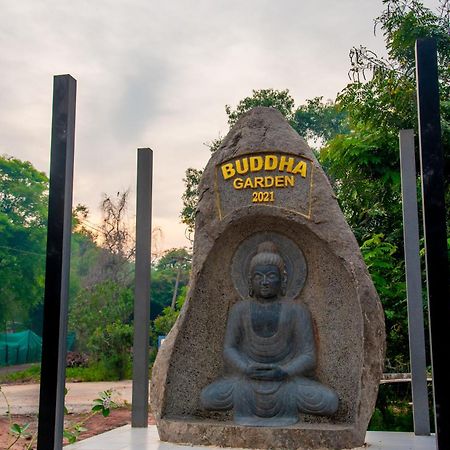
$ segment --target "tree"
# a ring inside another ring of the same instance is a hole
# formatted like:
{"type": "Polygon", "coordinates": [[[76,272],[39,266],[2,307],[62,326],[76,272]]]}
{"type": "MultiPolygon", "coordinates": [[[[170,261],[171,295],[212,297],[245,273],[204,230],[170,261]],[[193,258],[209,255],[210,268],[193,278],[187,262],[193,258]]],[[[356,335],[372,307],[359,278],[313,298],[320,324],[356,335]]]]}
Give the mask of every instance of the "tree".
{"type": "Polygon", "coordinates": [[[240,101],[234,110],[228,105],[225,106],[225,110],[228,117],[228,124],[232,127],[238,120],[241,117],[252,108],[259,106],[271,107],[276,109],[284,115],[288,121],[292,121],[294,117],[294,100],[289,93],[289,90],[260,89],[262,90],[252,90],[252,97],[247,97],[240,101]]]}
{"type": "MultiPolygon", "coordinates": [[[[262,89],[252,91],[252,95],[241,100],[234,109],[229,105],[224,106],[228,119],[228,124],[232,126],[247,112],[254,107],[261,106],[271,107],[280,111],[301,136],[315,143],[318,142],[322,143],[339,133],[349,132],[346,125],[346,113],[338,109],[331,100],[324,102],[322,97],[317,97],[311,100],[307,100],[305,104],[296,109],[293,99],[287,90],[262,89]]],[[[182,223],[187,224],[187,233],[190,240],[194,231],[196,209],[198,201],[198,187],[203,170],[188,168],[184,180],[185,190],[182,196],[183,208],[180,214],[182,223]]],[[[220,146],[223,139],[219,138],[207,144],[213,154],[220,146]]]]}
{"type": "Polygon", "coordinates": [[[400,178],[399,169],[398,134],[400,129],[411,128],[417,129],[417,116],[414,71],[414,42],[419,37],[435,37],[438,43],[439,57],[439,75],[444,152],[447,160],[446,193],[447,205],[450,205],[449,185],[450,121],[449,95],[450,91],[450,44],[448,8],[448,0],[443,3],[440,13],[436,14],[426,8],[418,0],[384,0],[385,9],[375,21],[376,27],[382,31],[388,53],[388,59],[383,59],[364,47],[352,48],[350,73],[352,81],[337,97],[337,107],[346,113],[350,134],[334,136],[320,152],[320,159],[331,179],[343,211],[359,242],[384,307],[388,332],[387,361],[388,369],[399,372],[409,370],[406,299],[405,300],[400,178]]]}
{"type": "Polygon", "coordinates": [[[187,286],[191,264],[191,254],[184,248],[167,250],[162,257],[153,264],[152,271],[152,295],[151,318],[154,319],[161,314],[166,306],[175,310],[175,302],[183,288],[187,286]]]}
{"type": "Polygon", "coordinates": [[[310,100],[306,100],[306,104],[300,106],[294,113],[293,126],[299,134],[311,143],[323,145],[338,135],[343,135],[349,133],[347,122],[347,115],[345,111],[339,108],[333,101],[329,100],[324,102],[323,97],[316,97],[310,100]]]}
{"type": "Polygon", "coordinates": [[[131,280],[132,269],[130,262],[135,253],[135,244],[126,219],[129,191],[117,192],[115,198],[105,194],[101,206],[102,214],[103,218],[100,227],[99,238],[101,245],[106,251],[101,265],[103,276],[108,279],[121,284],[128,284],[131,280]]]}
{"type": "Polygon", "coordinates": [[[155,270],[165,270],[170,269],[174,270],[180,267],[185,271],[189,272],[192,256],[186,248],[174,248],[164,252],[164,254],[156,261],[155,266],[155,270]]]}
{"type": "Polygon", "coordinates": [[[0,322],[4,327],[6,322],[13,323],[20,323],[24,326],[30,326],[30,311],[43,301],[46,232],[48,189],[48,179],[45,174],[36,170],[30,162],[24,162],[10,156],[1,156],[0,161],[0,322]]]}
{"type": "Polygon", "coordinates": [[[171,307],[173,309],[175,309],[175,304],[178,294],[178,290],[182,281],[182,275],[185,280],[187,280],[189,276],[190,267],[191,263],[191,256],[184,247],[179,249],[173,249],[166,252],[157,263],[156,268],[158,270],[171,269],[176,271],[176,278],[172,296],[171,307]]]}
{"type": "MultiPolygon", "coordinates": [[[[296,109],[288,91],[261,90],[240,101],[235,109],[225,107],[231,126],[246,112],[257,105],[277,107],[301,135],[319,146],[318,157],[332,184],[343,212],[358,241],[384,306],[388,333],[387,368],[400,372],[409,370],[406,302],[405,298],[401,201],[398,144],[398,133],[401,128],[417,128],[414,45],[417,38],[432,37],[437,39],[443,142],[446,165],[446,203],[449,216],[447,222],[450,228],[450,68],[449,0],[443,0],[437,13],[431,11],[418,0],[383,0],[385,9],[375,21],[376,30],[381,31],[386,44],[388,57],[383,59],[365,47],[353,48],[350,53],[350,82],[338,95],[335,101],[325,101],[320,97],[310,100],[296,109]]],[[[192,182],[185,194],[190,201],[190,215],[182,215],[184,221],[193,229],[195,213],[196,198],[188,194],[196,191],[192,182]]]]}
{"type": "Polygon", "coordinates": [[[198,201],[198,187],[203,170],[199,170],[194,168],[188,168],[183,182],[185,183],[185,190],[182,196],[183,208],[180,215],[182,223],[188,226],[186,230],[188,238],[192,241],[191,237],[194,231],[195,217],[196,209],[198,201]]]}
{"type": "Polygon", "coordinates": [[[69,319],[69,325],[70,329],[76,332],[77,344],[79,350],[86,351],[88,348],[88,342],[93,332],[98,328],[105,329],[108,324],[117,322],[126,323],[131,323],[132,319],[134,293],[131,286],[120,286],[115,282],[111,280],[99,282],[95,285],[81,291],[77,297],[71,304],[69,319]]]}
{"type": "Polygon", "coordinates": [[[170,331],[175,323],[179,315],[181,309],[185,301],[187,292],[187,287],[185,286],[180,289],[180,291],[176,301],[175,307],[173,308],[169,306],[165,308],[159,316],[154,320],[153,324],[153,328],[154,340],[160,335],[167,335],[170,331]]]}
{"type": "MultiPolygon", "coordinates": [[[[74,242],[75,246],[72,250],[74,264],[72,269],[79,283],[78,290],[74,289],[73,296],[70,303],[69,324],[70,329],[76,332],[78,349],[94,351],[99,345],[90,345],[92,335],[98,337],[105,333],[109,324],[119,324],[128,325],[132,322],[133,304],[133,265],[131,260],[134,254],[134,242],[126,218],[128,191],[117,193],[115,197],[104,194],[101,205],[102,217],[102,224],[97,228],[88,227],[88,211],[86,207],[78,205],[75,210],[75,228],[78,232],[74,242]]],[[[116,328],[109,330],[120,335],[116,328]]]]}

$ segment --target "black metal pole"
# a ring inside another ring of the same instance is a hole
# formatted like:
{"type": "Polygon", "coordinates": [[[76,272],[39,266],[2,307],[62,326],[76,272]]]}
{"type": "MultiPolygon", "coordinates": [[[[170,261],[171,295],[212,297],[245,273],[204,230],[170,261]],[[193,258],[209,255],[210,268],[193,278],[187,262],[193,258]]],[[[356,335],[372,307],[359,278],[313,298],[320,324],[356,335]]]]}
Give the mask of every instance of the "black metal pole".
{"type": "Polygon", "coordinates": [[[132,427],[148,427],[149,374],[149,336],[150,314],[151,226],[152,194],[152,176],[153,154],[151,148],[139,148],[138,153],[137,183],[136,222],[136,245],[135,278],[134,321],[133,366],[132,405],[132,427]]]}
{"type": "Polygon", "coordinates": [[[429,315],[434,399],[437,449],[450,449],[450,382],[447,369],[449,354],[448,345],[450,341],[450,312],[449,277],[447,251],[444,188],[444,162],[441,137],[436,39],[429,38],[416,40],[416,72],[418,107],[423,212],[425,241],[427,285],[428,291],[429,315]]]}
{"type": "Polygon", "coordinates": [[[43,324],[41,375],[37,450],[61,450],[63,441],[64,403],[67,321],[69,280],[72,197],[75,118],[76,80],[69,75],[54,76],[53,107],[48,219],[46,269],[43,324]]]}

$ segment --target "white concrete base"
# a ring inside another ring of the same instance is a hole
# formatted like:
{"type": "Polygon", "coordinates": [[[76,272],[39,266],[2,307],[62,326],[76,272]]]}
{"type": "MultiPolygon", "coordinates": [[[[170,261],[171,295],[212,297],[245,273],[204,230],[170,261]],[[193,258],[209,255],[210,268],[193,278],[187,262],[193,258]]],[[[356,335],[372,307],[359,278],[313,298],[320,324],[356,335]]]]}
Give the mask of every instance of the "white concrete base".
{"type": "MultiPolygon", "coordinates": [[[[65,447],[69,450],[214,450],[214,447],[197,447],[160,442],[156,426],[150,426],[147,428],[133,428],[129,425],[127,425],[65,447]]],[[[366,439],[366,446],[357,449],[384,450],[434,450],[436,445],[434,436],[416,436],[412,433],[400,432],[367,432],[366,439]]]]}

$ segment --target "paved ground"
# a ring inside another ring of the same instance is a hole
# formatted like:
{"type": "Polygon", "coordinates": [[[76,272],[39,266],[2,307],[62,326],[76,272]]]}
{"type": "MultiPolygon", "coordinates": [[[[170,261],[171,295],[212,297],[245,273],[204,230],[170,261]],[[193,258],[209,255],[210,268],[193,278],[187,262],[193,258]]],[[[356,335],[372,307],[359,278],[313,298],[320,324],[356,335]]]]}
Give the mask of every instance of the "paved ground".
{"type": "MultiPolygon", "coordinates": [[[[66,406],[70,412],[75,412],[77,413],[91,410],[92,405],[92,401],[97,398],[99,393],[108,389],[113,389],[113,400],[121,403],[126,402],[131,404],[132,392],[132,384],[131,380],[127,380],[116,382],[92,382],[70,383],[65,384],[68,390],[66,398],[66,406]]],[[[3,385],[1,388],[5,394],[9,401],[12,413],[17,414],[30,414],[38,412],[39,398],[39,384],[19,384],[17,385],[3,385]]],[[[0,415],[5,415],[7,410],[7,406],[3,398],[0,396],[0,415]]]]}
{"type": "MultiPolygon", "coordinates": [[[[155,426],[150,426],[147,428],[132,428],[128,425],[85,440],[67,447],[67,450],[181,450],[226,450],[226,448],[193,446],[188,446],[163,442],[159,441],[158,433],[155,426]]],[[[353,450],[364,450],[368,447],[372,450],[432,450],[436,449],[435,436],[416,436],[412,433],[392,432],[368,432],[366,435],[366,446],[353,450]]]]}

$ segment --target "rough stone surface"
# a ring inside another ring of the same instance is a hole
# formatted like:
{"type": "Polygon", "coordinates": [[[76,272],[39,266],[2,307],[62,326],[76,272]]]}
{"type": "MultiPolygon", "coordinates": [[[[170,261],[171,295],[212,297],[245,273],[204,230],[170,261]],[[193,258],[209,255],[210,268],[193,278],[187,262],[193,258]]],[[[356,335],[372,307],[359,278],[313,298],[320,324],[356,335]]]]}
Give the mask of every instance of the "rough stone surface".
{"type": "Polygon", "coordinates": [[[367,427],[375,405],[384,356],[384,321],[381,305],[360,253],[358,245],[341,212],[327,178],[305,141],[292,129],[280,113],[274,109],[260,107],[252,110],[238,121],[207,165],[200,184],[200,198],[196,220],[194,254],[189,293],[179,318],[159,351],[152,373],[151,401],[161,439],[166,441],[236,447],[271,448],[348,448],[362,445],[367,427]],[[336,391],[340,399],[339,409],[333,417],[301,416],[298,424],[283,429],[243,427],[233,424],[231,413],[208,412],[201,409],[199,397],[202,389],[223,374],[223,342],[229,309],[240,297],[233,283],[231,269],[234,255],[242,242],[256,233],[279,233],[294,241],[303,252],[308,268],[305,284],[297,299],[308,307],[313,318],[318,358],[316,373],[318,380],[336,391]],[[218,168],[223,163],[238,156],[281,153],[309,159],[311,177],[307,199],[300,198],[298,211],[290,203],[287,209],[282,203],[260,204],[225,199],[228,203],[226,214],[220,213],[218,205],[218,168]]]}
{"type": "Polygon", "coordinates": [[[306,450],[323,448],[328,449],[354,448],[361,440],[352,427],[341,424],[334,425],[330,424],[305,424],[282,428],[243,427],[232,423],[223,424],[210,420],[196,421],[169,419],[159,421],[158,430],[161,440],[165,441],[195,445],[212,445],[224,447],[233,443],[234,447],[240,448],[306,450]]]}

